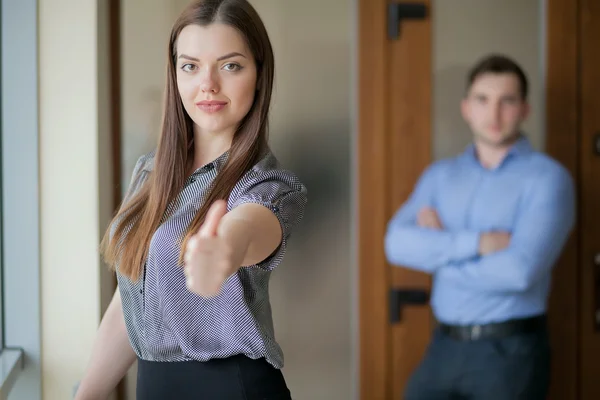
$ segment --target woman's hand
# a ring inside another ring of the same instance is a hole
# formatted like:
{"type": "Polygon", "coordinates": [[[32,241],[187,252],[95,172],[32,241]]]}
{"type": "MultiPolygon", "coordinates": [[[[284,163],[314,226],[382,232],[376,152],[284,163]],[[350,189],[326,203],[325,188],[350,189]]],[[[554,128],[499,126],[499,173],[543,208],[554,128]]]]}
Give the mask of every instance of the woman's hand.
{"type": "Polygon", "coordinates": [[[225,237],[219,234],[219,226],[227,211],[226,201],[221,200],[214,203],[208,211],[205,221],[198,232],[188,240],[184,255],[184,269],[187,288],[191,291],[203,297],[210,297],[218,295],[224,282],[240,268],[246,249],[237,248],[225,237]]]}

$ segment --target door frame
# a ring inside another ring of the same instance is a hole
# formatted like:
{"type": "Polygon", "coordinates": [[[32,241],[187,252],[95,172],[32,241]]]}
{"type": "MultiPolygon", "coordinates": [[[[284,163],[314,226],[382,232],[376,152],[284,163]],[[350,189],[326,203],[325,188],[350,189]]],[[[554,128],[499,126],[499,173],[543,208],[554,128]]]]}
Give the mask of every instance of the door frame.
{"type": "MultiPolygon", "coordinates": [[[[111,118],[110,124],[111,134],[112,176],[112,207],[115,213],[120,205],[122,196],[121,191],[121,175],[122,171],[121,152],[122,121],[121,108],[122,104],[121,77],[121,47],[122,42],[121,15],[121,0],[108,0],[109,20],[108,24],[109,28],[108,37],[109,42],[110,84],[109,90],[111,102],[111,108],[110,112],[111,118]]],[[[114,392],[114,396],[115,400],[124,400],[126,397],[126,375],[117,385],[114,392]]],[[[115,275],[112,282],[116,290],[117,282],[115,275]]]]}
{"type": "MultiPolygon", "coordinates": [[[[546,135],[545,151],[560,162],[570,171],[575,181],[578,191],[581,186],[580,164],[581,138],[580,123],[581,119],[579,78],[580,70],[580,0],[546,0],[546,92],[545,113],[546,135]]],[[[580,221],[577,221],[576,226],[563,251],[553,273],[553,282],[549,302],[549,328],[553,349],[551,399],[582,399],[580,382],[581,368],[580,360],[581,354],[581,306],[582,300],[580,251],[579,246],[581,242],[580,221]]]]}
{"type": "MultiPolygon", "coordinates": [[[[389,322],[388,292],[391,284],[391,278],[383,247],[383,239],[388,219],[386,205],[388,201],[387,172],[387,149],[389,130],[389,114],[385,106],[388,93],[389,40],[387,36],[387,0],[358,0],[358,131],[357,136],[358,182],[358,237],[359,349],[359,387],[360,399],[391,399],[393,388],[391,345],[391,326],[389,322]]],[[[555,158],[571,171],[579,186],[580,119],[579,90],[579,0],[546,0],[546,120],[546,152],[555,158]]],[[[580,315],[580,291],[579,234],[576,230],[568,242],[555,270],[554,284],[549,302],[549,325],[554,345],[552,399],[578,399],[580,315]]],[[[405,182],[409,193],[416,182],[405,182]]]]}
{"type": "Polygon", "coordinates": [[[359,392],[361,400],[390,398],[392,387],[391,373],[392,367],[390,359],[387,355],[391,346],[391,331],[388,319],[389,308],[387,295],[390,285],[390,276],[383,250],[383,239],[387,222],[387,181],[386,166],[388,119],[386,104],[388,67],[388,40],[386,36],[386,13],[387,0],[358,0],[358,130],[357,134],[358,186],[358,222],[357,226],[358,252],[359,336],[359,392]]]}

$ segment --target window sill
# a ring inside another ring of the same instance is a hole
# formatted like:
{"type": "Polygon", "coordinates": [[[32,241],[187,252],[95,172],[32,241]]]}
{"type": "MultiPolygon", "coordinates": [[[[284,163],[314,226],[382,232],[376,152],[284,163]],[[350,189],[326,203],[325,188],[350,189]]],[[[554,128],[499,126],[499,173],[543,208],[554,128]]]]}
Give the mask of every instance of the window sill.
{"type": "Polygon", "coordinates": [[[24,366],[23,353],[21,349],[4,349],[0,351],[0,400],[8,399],[8,395],[24,366]]]}

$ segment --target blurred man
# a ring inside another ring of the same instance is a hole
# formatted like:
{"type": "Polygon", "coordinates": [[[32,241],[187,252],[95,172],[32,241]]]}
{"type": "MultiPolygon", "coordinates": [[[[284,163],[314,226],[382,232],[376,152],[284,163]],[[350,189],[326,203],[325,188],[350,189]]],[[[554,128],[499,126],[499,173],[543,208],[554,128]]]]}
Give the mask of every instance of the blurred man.
{"type": "Polygon", "coordinates": [[[568,171],[548,156],[534,150],[521,131],[521,125],[530,112],[527,101],[528,81],[521,68],[511,59],[497,54],[480,61],[469,74],[466,94],[461,105],[462,115],[473,133],[473,143],[459,156],[434,163],[423,173],[410,197],[389,223],[385,241],[386,256],[390,263],[433,274],[431,306],[439,324],[424,359],[411,378],[405,394],[405,400],[424,400],[464,398],[492,400],[545,399],[548,390],[550,371],[550,350],[546,324],[546,309],[552,269],[574,225],[575,213],[574,185],[568,171]]]}

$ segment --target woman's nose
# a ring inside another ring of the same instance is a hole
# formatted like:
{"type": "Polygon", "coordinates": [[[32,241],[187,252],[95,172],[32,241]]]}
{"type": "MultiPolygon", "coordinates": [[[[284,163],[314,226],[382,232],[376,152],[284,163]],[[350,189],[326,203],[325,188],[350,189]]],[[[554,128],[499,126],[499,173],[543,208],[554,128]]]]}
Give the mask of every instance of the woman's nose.
{"type": "Polygon", "coordinates": [[[219,87],[218,82],[215,76],[213,71],[209,70],[205,70],[202,74],[200,84],[200,88],[202,92],[207,93],[216,93],[219,91],[219,87]]]}

